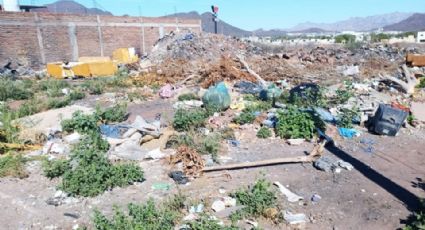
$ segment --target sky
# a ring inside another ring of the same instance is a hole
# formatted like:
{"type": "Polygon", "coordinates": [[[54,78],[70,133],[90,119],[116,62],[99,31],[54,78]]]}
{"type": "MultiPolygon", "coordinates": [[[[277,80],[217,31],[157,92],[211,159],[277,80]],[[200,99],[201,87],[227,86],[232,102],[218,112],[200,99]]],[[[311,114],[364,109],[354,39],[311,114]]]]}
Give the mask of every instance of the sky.
{"type": "MultiPolygon", "coordinates": [[[[303,22],[329,23],[347,19],[351,17],[361,17],[396,12],[416,12],[425,13],[425,0],[211,0],[101,0],[75,0],[89,8],[93,7],[95,2],[104,9],[111,12],[115,15],[152,16],[161,16],[178,12],[182,12],[197,11],[201,13],[211,10],[211,5],[216,5],[220,7],[219,16],[220,19],[240,28],[247,30],[253,30],[261,28],[268,29],[281,28],[279,29],[289,28],[303,22]]],[[[41,5],[55,2],[55,0],[20,0],[20,4],[36,4],[41,5]]]]}

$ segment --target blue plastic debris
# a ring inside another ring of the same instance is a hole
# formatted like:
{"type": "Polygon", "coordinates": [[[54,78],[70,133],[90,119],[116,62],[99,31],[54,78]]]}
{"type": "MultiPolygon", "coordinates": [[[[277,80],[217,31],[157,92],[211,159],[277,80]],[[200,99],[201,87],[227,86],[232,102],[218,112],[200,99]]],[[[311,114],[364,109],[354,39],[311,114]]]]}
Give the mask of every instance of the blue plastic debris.
{"type": "Polygon", "coordinates": [[[232,145],[234,147],[239,147],[240,145],[240,141],[232,139],[233,140],[228,140],[228,143],[232,145]]]}
{"type": "Polygon", "coordinates": [[[357,130],[353,129],[345,128],[338,128],[338,131],[341,136],[348,139],[352,139],[354,137],[359,135],[360,134],[357,130]]]}
{"type": "Polygon", "coordinates": [[[121,135],[120,130],[118,126],[110,125],[102,125],[101,124],[100,129],[101,134],[111,138],[120,138],[121,135]]]}

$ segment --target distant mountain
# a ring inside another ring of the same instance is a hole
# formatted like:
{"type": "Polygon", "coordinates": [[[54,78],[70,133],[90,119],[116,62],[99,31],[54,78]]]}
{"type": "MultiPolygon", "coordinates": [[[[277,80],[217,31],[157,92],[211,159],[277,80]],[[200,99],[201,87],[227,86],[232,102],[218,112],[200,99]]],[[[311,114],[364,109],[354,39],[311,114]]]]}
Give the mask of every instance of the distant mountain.
{"type": "Polygon", "coordinates": [[[425,13],[416,13],[406,19],[394,24],[383,27],[385,31],[406,31],[404,32],[413,31],[421,31],[425,30],[425,13]]]}
{"type": "Polygon", "coordinates": [[[400,22],[410,17],[414,13],[404,13],[394,12],[396,13],[385,14],[373,16],[363,17],[354,17],[346,20],[340,21],[333,23],[316,23],[308,22],[299,24],[296,26],[287,30],[289,31],[301,31],[313,28],[317,28],[328,31],[368,31],[373,30],[378,28],[382,28],[389,25],[400,22]]]}
{"type": "Polygon", "coordinates": [[[297,33],[327,33],[332,32],[334,31],[330,31],[319,28],[309,28],[307,29],[306,29],[298,31],[292,31],[290,32],[297,33]]]}
{"type": "Polygon", "coordinates": [[[96,8],[87,8],[83,5],[71,0],[60,0],[50,4],[46,4],[47,9],[35,9],[32,11],[39,11],[55,13],[60,13],[79,14],[102,15],[112,15],[112,13],[96,8]]]}
{"type": "MultiPolygon", "coordinates": [[[[197,19],[202,21],[202,30],[205,32],[214,33],[214,28],[215,30],[214,23],[212,17],[212,13],[206,12],[200,15],[198,12],[191,11],[193,12],[184,13],[180,13],[164,16],[167,17],[176,17],[186,19],[197,19]]],[[[221,20],[218,23],[218,32],[225,35],[239,37],[248,36],[252,35],[252,32],[244,30],[241,29],[231,25],[221,20]]]]}

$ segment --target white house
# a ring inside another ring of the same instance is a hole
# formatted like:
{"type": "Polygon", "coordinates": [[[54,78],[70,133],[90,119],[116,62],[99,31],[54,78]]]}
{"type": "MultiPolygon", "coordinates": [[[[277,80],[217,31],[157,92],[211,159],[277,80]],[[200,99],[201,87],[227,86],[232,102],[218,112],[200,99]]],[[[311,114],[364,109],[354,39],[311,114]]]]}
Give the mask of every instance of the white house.
{"type": "Polygon", "coordinates": [[[425,43],[425,31],[421,31],[423,32],[418,32],[417,37],[417,42],[420,43],[425,43]]]}

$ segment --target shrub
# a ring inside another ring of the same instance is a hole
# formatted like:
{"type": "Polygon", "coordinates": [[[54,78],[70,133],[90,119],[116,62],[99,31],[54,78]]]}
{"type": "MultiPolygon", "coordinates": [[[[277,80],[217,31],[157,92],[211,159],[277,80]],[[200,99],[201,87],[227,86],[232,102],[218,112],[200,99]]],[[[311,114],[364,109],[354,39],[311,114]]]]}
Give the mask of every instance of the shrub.
{"type": "Polygon", "coordinates": [[[260,179],[252,186],[245,189],[241,189],[233,194],[230,195],[235,198],[239,204],[245,206],[244,208],[234,214],[233,219],[236,217],[236,219],[242,218],[253,217],[264,216],[267,209],[272,208],[276,208],[277,199],[275,191],[271,190],[271,184],[264,179],[260,179]]]}
{"type": "Polygon", "coordinates": [[[188,93],[180,95],[179,94],[178,100],[180,101],[195,100],[199,100],[199,97],[193,93],[188,93]]]}
{"type": "Polygon", "coordinates": [[[152,230],[172,230],[177,223],[178,219],[182,217],[180,209],[184,207],[183,200],[177,196],[173,200],[165,203],[159,207],[157,207],[152,199],[148,200],[146,204],[141,205],[131,204],[128,205],[128,215],[127,215],[116,207],[115,206],[113,216],[109,219],[97,210],[95,211],[94,220],[94,225],[96,229],[104,230],[121,229],[129,229],[152,230]]]}
{"type": "Polygon", "coordinates": [[[419,201],[419,210],[418,210],[410,215],[407,223],[403,230],[421,230],[425,229],[425,199],[424,201],[423,199],[419,201]]]}
{"type": "Polygon", "coordinates": [[[99,95],[103,93],[106,86],[106,84],[103,80],[99,79],[89,79],[91,80],[86,80],[81,86],[91,94],[95,95],[99,95]]]}
{"type": "Polygon", "coordinates": [[[92,133],[80,142],[72,151],[69,165],[72,165],[69,170],[65,170],[62,177],[62,182],[59,188],[71,195],[76,196],[92,197],[100,194],[107,190],[111,189],[118,186],[122,187],[133,183],[134,182],[143,181],[143,173],[138,166],[131,164],[126,164],[114,165],[109,162],[105,153],[109,146],[107,142],[101,138],[100,134],[96,133],[92,133]]]}
{"type": "Polygon", "coordinates": [[[228,226],[224,226],[220,224],[218,220],[205,214],[202,214],[197,220],[190,222],[187,223],[191,230],[236,230],[240,229],[238,227],[228,226]]]}
{"type": "Polygon", "coordinates": [[[68,160],[62,159],[58,159],[60,160],[44,160],[42,166],[44,175],[50,179],[51,179],[62,176],[65,172],[71,169],[70,165],[68,160]]]}
{"type": "Polygon", "coordinates": [[[359,112],[357,108],[350,109],[344,108],[341,111],[341,112],[338,117],[338,121],[337,124],[339,127],[349,128],[353,128],[353,126],[352,124],[354,119],[359,116],[359,112]]]}
{"type": "Polygon", "coordinates": [[[276,134],[282,138],[304,138],[308,139],[313,137],[315,126],[313,117],[309,113],[300,111],[297,107],[289,106],[286,110],[282,111],[278,111],[277,118],[278,116],[278,121],[276,125],[276,134]]]}
{"type": "MultiPolygon", "coordinates": [[[[306,89],[303,90],[299,92],[294,92],[290,94],[288,99],[290,103],[296,106],[301,107],[325,107],[328,103],[327,99],[325,96],[325,90],[323,87],[317,86],[308,87],[309,84],[306,84],[306,89]]],[[[281,98],[278,100],[282,100],[281,98]]]]}
{"type": "Polygon", "coordinates": [[[100,107],[96,107],[96,109],[95,116],[96,116],[98,120],[102,121],[103,123],[116,122],[121,122],[125,120],[126,119],[127,111],[127,105],[125,104],[119,104],[112,107],[104,109],[105,110],[100,109],[100,107]]]}
{"type": "Polygon", "coordinates": [[[243,112],[233,119],[234,122],[241,125],[246,124],[252,123],[255,119],[256,117],[253,112],[248,110],[249,111],[245,110],[243,112]]]}
{"type": "Polygon", "coordinates": [[[78,90],[73,90],[75,91],[72,91],[69,95],[70,100],[75,101],[79,100],[84,99],[86,95],[85,94],[85,93],[78,90]]]}
{"type": "Polygon", "coordinates": [[[11,122],[17,118],[17,113],[16,113],[12,111],[6,106],[4,106],[0,105],[0,121],[3,125],[0,129],[0,141],[8,143],[19,143],[19,126],[15,123],[11,122]]]}
{"type": "Polygon", "coordinates": [[[175,112],[173,122],[173,127],[178,131],[188,131],[192,128],[196,128],[204,126],[207,115],[205,111],[201,109],[179,109],[175,112]]]}
{"type": "Polygon", "coordinates": [[[64,80],[61,80],[49,78],[48,79],[40,81],[39,85],[39,89],[46,92],[49,97],[60,97],[64,95],[62,91],[62,89],[67,88],[71,87],[70,86],[68,82],[64,80]]]}
{"type": "Polygon", "coordinates": [[[8,99],[19,100],[23,100],[31,98],[33,95],[32,91],[30,91],[30,89],[25,88],[25,84],[21,81],[14,81],[7,79],[1,78],[0,81],[0,101],[7,101],[8,99]]]}
{"type": "Polygon", "coordinates": [[[355,42],[356,37],[355,35],[345,34],[340,34],[342,35],[335,36],[335,43],[346,43],[346,44],[355,42]]]}
{"type": "Polygon", "coordinates": [[[415,87],[420,88],[425,88],[425,75],[423,75],[420,79],[420,81],[418,85],[415,87]]]}
{"type": "Polygon", "coordinates": [[[68,106],[71,102],[71,101],[69,97],[65,97],[63,98],[49,98],[47,104],[48,109],[62,108],[68,106]]]}
{"type": "Polygon", "coordinates": [[[49,78],[39,81],[39,87],[38,85],[39,90],[46,91],[50,90],[61,91],[62,89],[70,87],[69,83],[68,82],[64,80],[60,80],[51,78],[49,78]]]}
{"type": "Polygon", "coordinates": [[[74,112],[71,119],[63,120],[61,123],[63,131],[68,132],[77,131],[81,133],[87,133],[98,130],[97,120],[95,116],[91,115],[86,115],[81,112],[82,111],[77,111],[75,112],[74,112]]]}
{"type": "Polygon", "coordinates": [[[264,139],[268,138],[272,136],[272,133],[270,129],[266,127],[261,127],[259,131],[257,133],[257,137],[264,139]]]}
{"type": "Polygon", "coordinates": [[[170,138],[169,143],[171,142],[172,146],[170,146],[175,148],[184,145],[194,149],[199,153],[205,155],[211,155],[213,160],[216,162],[218,162],[217,156],[221,146],[222,135],[219,133],[212,133],[208,135],[199,134],[192,131],[181,135],[170,138]]]}
{"type": "Polygon", "coordinates": [[[10,154],[0,157],[0,177],[12,176],[13,177],[24,178],[28,176],[28,175],[25,171],[25,163],[28,161],[20,154],[10,154]]]}
{"type": "Polygon", "coordinates": [[[337,90],[336,91],[336,103],[341,104],[343,104],[347,102],[350,98],[354,96],[353,92],[349,90],[343,89],[339,89],[337,90]]]}
{"type": "Polygon", "coordinates": [[[30,100],[23,103],[16,112],[18,118],[32,115],[42,111],[42,102],[34,98],[30,100]]]}

